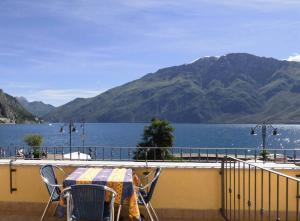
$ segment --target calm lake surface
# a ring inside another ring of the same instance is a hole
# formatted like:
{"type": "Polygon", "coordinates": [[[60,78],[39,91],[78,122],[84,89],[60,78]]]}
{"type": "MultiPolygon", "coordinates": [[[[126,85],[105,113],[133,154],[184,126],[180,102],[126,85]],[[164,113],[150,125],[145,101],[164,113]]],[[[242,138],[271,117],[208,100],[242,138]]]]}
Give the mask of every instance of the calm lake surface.
{"type": "MultiPolygon", "coordinates": [[[[250,128],[255,125],[235,124],[172,124],[175,129],[175,146],[184,147],[229,147],[252,148],[256,148],[260,147],[262,142],[261,135],[261,131],[257,129],[257,136],[250,136],[250,128]]],[[[87,123],[85,126],[85,146],[92,146],[119,147],[127,147],[136,146],[141,139],[141,135],[146,124],[136,123],[87,123]]],[[[69,133],[59,133],[62,124],[43,124],[41,125],[0,125],[0,146],[4,147],[24,145],[23,138],[26,134],[41,134],[44,138],[44,142],[43,146],[69,146],[69,133]]],[[[272,136],[272,129],[268,130],[267,145],[268,148],[300,148],[300,125],[272,125],[278,128],[279,135],[272,136]]],[[[72,144],[75,146],[82,146],[82,128],[77,123],[77,132],[72,133],[72,144]]],[[[65,131],[69,130],[65,125],[65,131]]]]}

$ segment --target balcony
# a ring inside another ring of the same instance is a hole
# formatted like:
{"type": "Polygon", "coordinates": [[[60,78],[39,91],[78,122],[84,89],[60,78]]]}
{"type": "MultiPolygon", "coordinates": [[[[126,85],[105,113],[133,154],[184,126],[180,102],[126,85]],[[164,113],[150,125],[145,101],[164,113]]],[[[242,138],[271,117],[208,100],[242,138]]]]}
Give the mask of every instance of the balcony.
{"type": "MultiPolygon", "coordinates": [[[[41,165],[48,164],[58,165],[64,168],[66,172],[70,173],[78,167],[84,167],[133,168],[137,174],[141,174],[154,168],[161,167],[163,171],[159,180],[152,200],[152,204],[158,213],[160,220],[198,220],[202,221],[235,220],[299,220],[299,181],[297,177],[300,172],[300,168],[294,164],[297,160],[277,151],[269,161],[264,163],[258,160],[258,154],[247,151],[248,155],[241,154],[238,150],[227,150],[227,154],[216,148],[210,152],[200,149],[200,158],[194,149],[176,153],[178,157],[171,160],[136,160],[124,159],[121,153],[121,159],[114,159],[64,160],[61,153],[56,152],[48,153],[47,158],[36,160],[10,156],[4,156],[0,161],[0,215],[2,220],[39,220],[49,196],[44,184],[39,175],[39,169],[41,165]]],[[[65,218],[59,219],[52,216],[56,205],[52,205],[45,220],[65,220],[65,218]]],[[[128,216],[125,208],[122,215],[125,221],[128,216]]],[[[141,213],[145,215],[145,219],[149,220],[145,211],[141,208],[141,213]]],[[[115,156],[120,150],[116,150],[111,156],[115,156]]],[[[290,151],[291,156],[294,156],[294,151],[290,151]]],[[[64,178],[58,177],[59,181],[64,178]]]]}

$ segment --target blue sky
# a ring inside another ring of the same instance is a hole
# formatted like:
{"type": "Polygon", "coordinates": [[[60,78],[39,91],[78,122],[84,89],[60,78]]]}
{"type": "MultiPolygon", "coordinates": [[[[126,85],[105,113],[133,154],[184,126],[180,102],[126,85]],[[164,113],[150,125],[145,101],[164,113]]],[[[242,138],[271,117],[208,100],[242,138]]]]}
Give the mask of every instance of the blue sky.
{"type": "Polygon", "coordinates": [[[5,92],[17,96],[24,96],[30,100],[39,100],[56,105],[60,105],[78,97],[88,97],[96,95],[108,89],[138,78],[159,68],[188,63],[200,57],[222,55],[233,52],[247,52],[262,56],[284,59],[300,60],[300,12],[300,1],[296,0],[166,0],[74,0],[70,1],[58,0],[25,0],[0,0],[0,86],[5,92]]]}

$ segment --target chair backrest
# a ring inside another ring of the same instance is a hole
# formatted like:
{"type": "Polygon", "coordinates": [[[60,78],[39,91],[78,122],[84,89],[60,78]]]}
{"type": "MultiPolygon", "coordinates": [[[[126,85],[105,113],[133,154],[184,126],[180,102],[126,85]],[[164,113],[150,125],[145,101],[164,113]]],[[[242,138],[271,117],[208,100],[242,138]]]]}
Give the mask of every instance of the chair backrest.
{"type": "Polygon", "coordinates": [[[151,201],[151,199],[153,195],[157,182],[161,173],[161,168],[157,168],[154,175],[152,180],[151,183],[151,184],[148,191],[147,196],[144,200],[146,201],[146,203],[151,201]]]}
{"type": "MultiPolygon", "coordinates": [[[[100,185],[86,184],[76,185],[71,186],[70,191],[70,195],[71,211],[72,209],[70,216],[76,219],[89,220],[104,220],[104,216],[105,194],[108,188],[104,186],[100,185]]],[[[110,211],[114,211],[112,209],[115,195],[112,193],[112,198],[110,206],[110,211]]],[[[109,216],[109,214],[105,214],[109,216]]]]}
{"type": "Polygon", "coordinates": [[[53,191],[52,197],[52,201],[57,201],[59,200],[61,191],[60,190],[58,187],[55,186],[53,186],[58,184],[53,167],[52,165],[45,165],[40,168],[40,174],[43,180],[44,181],[50,196],[53,191]]]}

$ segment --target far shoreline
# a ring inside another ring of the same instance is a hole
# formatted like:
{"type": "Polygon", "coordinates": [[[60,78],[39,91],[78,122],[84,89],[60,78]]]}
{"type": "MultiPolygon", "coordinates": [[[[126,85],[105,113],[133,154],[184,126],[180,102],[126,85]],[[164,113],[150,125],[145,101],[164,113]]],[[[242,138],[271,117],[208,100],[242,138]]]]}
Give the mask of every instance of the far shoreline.
{"type": "MultiPolygon", "coordinates": [[[[185,124],[190,125],[254,125],[263,123],[261,122],[248,122],[242,123],[244,122],[230,123],[226,122],[222,123],[218,122],[217,123],[209,122],[202,123],[188,122],[172,122],[168,121],[172,124],[183,125],[185,124]]],[[[42,122],[44,123],[36,122],[28,122],[24,123],[0,123],[0,125],[42,125],[63,124],[67,124],[70,122],[42,122]]],[[[151,122],[83,122],[86,124],[148,124],[151,122]]],[[[279,122],[281,123],[273,122],[268,122],[269,124],[278,125],[300,125],[300,122],[293,123],[289,122],[285,123],[279,122]]],[[[79,124],[84,123],[82,122],[78,121],[73,121],[71,122],[79,124]]]]}

